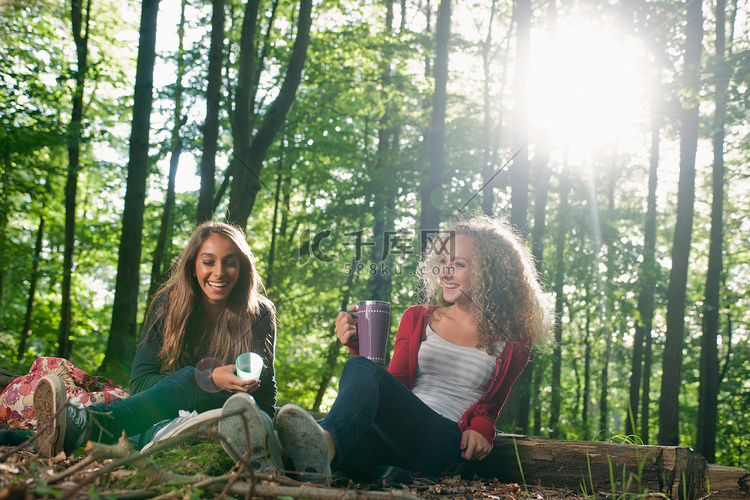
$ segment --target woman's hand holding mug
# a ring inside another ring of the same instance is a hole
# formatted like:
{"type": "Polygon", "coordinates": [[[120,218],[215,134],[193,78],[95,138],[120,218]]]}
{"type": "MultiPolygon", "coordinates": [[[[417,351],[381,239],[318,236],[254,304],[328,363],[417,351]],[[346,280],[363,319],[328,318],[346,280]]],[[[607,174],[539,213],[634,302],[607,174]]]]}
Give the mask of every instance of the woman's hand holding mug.
{"type": "Polygon", "coordinates": [[[353,304],[352,309],[355,313],[355,314],[345,311],[340,311],[336,319],[335,326],[335,333],[339,341],[344,345],[349,346],[351,342],[357,341],[357,322],[356,313],[358,306],[353,304]]]}

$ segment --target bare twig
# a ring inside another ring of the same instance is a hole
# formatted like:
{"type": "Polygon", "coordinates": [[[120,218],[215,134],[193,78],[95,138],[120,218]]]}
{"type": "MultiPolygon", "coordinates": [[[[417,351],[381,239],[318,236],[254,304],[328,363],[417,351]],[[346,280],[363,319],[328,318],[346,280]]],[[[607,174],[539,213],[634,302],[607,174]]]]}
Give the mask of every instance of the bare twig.
{"type": "Polygon", "coordinates": [[[67,468],[56,474],[52,476],[47,480],[47,484],[52,484],[60,481],[84,469],[94,463],[95,459],[91,456],[88,456],[83,459],[77,463],[72,466],[67,468]]]}
{"type": "MultiPolygon", "coordinates": [[[[419,497],[400,490],[393,490],[385,492],[340,489],[325,487],[319,487],[307,484],[295,487],[289,486],[260,485],[256,484],[253,493],[253,497],[266,497],[270,498],[279,497],[305,498],[312,500],[381,500],[389,499],[400,500],[417,500],[419,497]]],[[[230,493],[237,495],[245,494],[249,485],[236,484],[230,489],[230,493]]]]}
{"type": "Polygon", "coordinates": [[[120,458],[99,469],[93,474],[80,481],[77,488],[70,490],[63,496],[63,500],[75,497],[78,492],[96,479],[105,475],[116,468],[131,462],[143,473],[151,479],[160,482],[169,482],[188,483],[206,477],[202,475],[188,476],[172,473],[161,469],[150,459],[143,454],[135,452],[127,436],[123,434],[115,445],[106,445],[89,441],[86,448],[90,456],[95,459],[116,457],[120,458]]]}

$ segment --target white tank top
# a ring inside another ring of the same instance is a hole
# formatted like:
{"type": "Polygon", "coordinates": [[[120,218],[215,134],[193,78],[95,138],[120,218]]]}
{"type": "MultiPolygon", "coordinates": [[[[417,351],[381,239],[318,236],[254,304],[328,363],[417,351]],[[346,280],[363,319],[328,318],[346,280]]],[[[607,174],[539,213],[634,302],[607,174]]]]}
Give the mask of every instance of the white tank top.
{"type": "Polygon", "coordinates": [[[485,348],[479,348],[460,346],[447,341],[434,332],[428,323],[426,330],[426,339],[421,343],[418,355],[418,362],[413,391],[422,401],[439,414],[454,421],[458,421],[468,408],[480,399],[491,383],[496,364],[496,358],[504,347],[504,342],[499,342],[495,347],[495,355],[489,355],[485,348]]]}

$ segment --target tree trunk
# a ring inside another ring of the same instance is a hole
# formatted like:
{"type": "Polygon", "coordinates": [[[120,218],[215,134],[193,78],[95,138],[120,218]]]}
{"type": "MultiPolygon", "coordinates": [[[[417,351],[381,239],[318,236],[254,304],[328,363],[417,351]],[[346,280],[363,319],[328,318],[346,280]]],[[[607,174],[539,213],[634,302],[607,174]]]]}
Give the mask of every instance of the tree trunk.
{"type": "MultiPolygon", "coordinates": [[[[541,276],[543,272],[542,264],[544,260],[543,252],[546,227],[545,221],[548,190],[551,171],[549,167],[550,149],[550,140],[547,133],[540,133],[538,141],[536,142],[535,157],[534,208],[534,219],[532,231],[532,252],[537,270],[541,276]]],[[[543,365],[533,350],[528,365],[515,384],[518,388],[518,408],[517,427],[521,433],[528,433],[532,401],[538,401],[542,376],[543,365]]],[[[548,24],[551,35],[554,39],[557,23],[557,9],[555,1],[550,1],[547,6],[548,12],[548,24]]],[[[541,412],[538,403],[534,408],[534,434],[538,434],[541,428],[541,412]]]]}
{"type": "MultiPolygon", "coordinates": [[[[270,17],[267,13],[268,21],[265,35],[263,39],[263,45],[260,54],[254,64],[255,68],[255,72],[250,89],[251,89],[249,103],[254,103],[257,95],[258,86],[269,50],[274,46],[271,40],[271,36],[278,9],[279,0],[273,0],[271,4],[271,8],[270,17]]],[[[254,126],[257,115],[251,105],[250,113],[252,118],[251,130],[254,126]]]]}
{"type": "Polygon", "coordinates": [[[286,143],[286,138],[282,138],[281,143],[281,150],[278,161],[277,176],[274,199],[274,207],[271,228],[271,239],[268,257],[267,279],[265,284],[267,292],[271,290],[273,286],[275,256],[277,237],[277,228],[281,191],[283,179],[284,154],[286,143]]]}
{"type": "MultiPolygon", "coordinates": [[[[255,93],[253,89],[256,72],[256,29],[260,0],[249,0],[245,6],[241,32],[238,59],[239,65],[235,95],[235,103],[233,115],[233,126],[232,131],[234,151],[228,172],[233,179],[241,178],[246,175],[245,169],[249,167],[252,138],[252,124],[255,118],[253,97],[255,93]]],[[[234,210],[230,208],[229,216],[234,220],[234,210]]]]}
{"type": "Polygon", "coordinates": [[[393,48],[391,40],[398,43],[393,37],[394,0],[387,0],[384,31],[385,41],[381,66],[381,97],[386,104],[378,126],[378,142],[376,156],[370,184],[373,190],[373,204],[372,213],[374,221],[373,231],[375,239],[371,254],[371,263],[381,265],[371,277],[368,288],[372,299],[377,300],[391,301],[392,279],[388,264],[394,262],[392,255],[392,237],[394,233],[394,201],[397,196],[393,192],[395,184],[392,179],[396,178],[396,156],[398,152],[397,138],[399,134],[399,126],[394,124],[398,119],[398,107],[388,100],[388,95],[392,89],[392,72],[393,48]]]}
{"type": "MultiPolygon", "coordinates": [[[[629,390],[629,398],[628,413],[626,417],[626,435],[640,435],[643,442],[647,443],[648,427],[640,426],[641,434],[637,433],[638,425],[640,392],[641,388],[641,380],[650,378],[650,371],[646,371],[643,365],[646,357],[651,355],[645,352],[647,345],[650,349],[650,338],[652,334],[652,323],[654,303],[655,261],[656,217],[656,194],[659,150],[660,120],[655,109],[652,109],[652,133],[647,205],[644,236],[643,259],[639,276],[639,296],[637,305],[638,315],[635,326],[635,331],[629,390]]],[[[641,405],[641,409],[646,409],[647,405],[641,405]]]]}
{"type": "MultiPolygon", "coordinates": [[[[236,158],[239,167],[232,171],[231,191],[229,203],[228,218],[245,229],[261,185],[260,176],[264,161],[269,148],[281,128],[292,105],[300,82],[310,38],[312,0],[301,0],[297,28],[297,33],[286,74],[278,95],[267,111],[247,151],[247,156],[236,158]]],[[[242,152],[235,151],[235,157],[242,152]]],[[[241,53],[240,58],[247,57],[241,53]]]]}
{"type": "MultiPolygon", "coordinates": [[[[497,11],[497,0],[492,0],[488,25],[488,32],[482,45],[483,79],[483,150],[482,173],[483,184],[482,201],[482,211],[487,215],[493,215],[494,194],[491,182],[495,174],[494,137],[499,134],[499,130],[495,130],[494,121],[492,117],[492,107],[493,99],[491,95],[492,83],[491,69],[493,44],[492,31],[495,15],[497,11]]],[[[527,368],[524,373],[531,370],[527,368]]]]}
{"type": "Polygon", "coordinates": [[[675,226],[672,253],[672,264],[667,295],[666,334],[662,365],[663,370],[659,410],[659,445],[679,445],[679,394],[682,383],[681,371],[683,352],[685,302],[695,194],[695,168],[699,123],[700,60],[702,47],[702,0],[690,0],[686,3],[687,19],[683,80],[688,97],[683,104],[683,114],[680,133],[680,171],[678,185],[677,221],[675,226]]]}
{"type": "Polygon", "coordinates": [[[175,188],[176,176],[183,144],[180,132],[187,119],[182,116],[183,110],[183,95],[184,91],[183,80],[185,74],[184,51],[185,13],[186,0],[182,0],[180,7],[180,20],[177,31],[178,38],[177,61],[177,74],[175,86],[173,124],[171,139],[172,146],[168,176],[167,190],[161,220],[160,229],[155,249],[153,253],[151,275],[147,303],[150,303],[152,298],[166,277],[163,268],[164,256],[171,231],[171,214],[175,201],[175,188]]]}
{"type": "Polygon", "coordinates": [[[654,284],[656,280],[655,254],[656,238],[656,191],[657,187],[660,143],[660,132],[662,121],[660,105],[661,99],[659,72],[655,70],[654,74],[651,101],[651,140],[647,205],[644,227],[644,244],[642,252],[643,260],[639,275],[639,296],[637,305],[638,317],[635,323],[634,348],[631,366],[628,412],[626,416],[626,435],[638,435],[644,444],[649,444],[650,388],[652,345],[652,326],[654,307],[654,284]],[[640,400],[640,426],[636,425],[639,420],[638,400],[640,400]]]}
{"type": "MultiPolygon", "coordinates": [[[[546,208],[549,182],[551,173],[549,166],[549,141],[545,136],[537,143],[536,158],[536,172],[534,210],[534,223],[532,231],[532,252],[537,270],[542,276],[543,270],[542,266],[544,261],[543,252],[546,229],[546,208]]],[[[519,395],[518,430],[524,434],[528,433],[532,401],[538,400],[543,366],[535,351],[532,351],[528,365],[517,381],[519,395]]],[[[537,404],[534,408],[534,435],[539,433],[541,414],[537,404]]]]}
{"type": "MultiPolygon", "coordinates": [[[[614,324],[617,314],[614,303],[615,291],[615,278],[614,274],[616,257],[614,243],[617,239],[616,229],[612,228],[613,234],[608,237],[608,241],[604,242],[607,246],[607,259],[606,282],[603,283],[605,307],[605,330],[602,334],[605,338],[605,349],[601,379],[601,388],[599,400],[599,431],[609,430],[609,369],[611,358],[613,340],[612,336],[617,330],[618,325],[614,324]]],[[[608,214],[615,214],[615,190],[617,175],[617,170],[610,169],[607,190],[607,197],[608,203],[607,210],[608,214]]],[[[592,192],[592,206],[595,206],[596,194],[592,192]]]]}
{"type": "MultiPolygon", "coordinates": [[[[0,179],[2,183],[0,187],[0,310],[3,310],[2,303],[4,284],[4,277],[7,269],[6,264],[5,242],[6,238],[5,233],[8,221],[8,208],[9,177],[9,173],[11,164],[10,157],[10,140],[6,140],[3,146],[3,167],[0,179]]],[[[5,137],[10,136],[6,132],[5,137]]],[[[0,314],[0,321],[2,316],[0,314]]]]}
{"type": "Polygon", "coordinates": [[[564,292],[563,288],[565,276],[565,237],[567,233],[568,203],[568,197],[570,189],[568,178],[567,167],[563,166],[560,176],[559,196],[560,196],[557,233],[555,237],[556,256],[555,263],[555,275],[553,291],[555,298],[555,315],[554,332],[555,344],[553,352],[551,387],[550,430],[550,438],[556,438],[559,433],[558,425],[562,398],[561,390],[562,350],[562,320],[564,300],[564,292]]]}
{"type": "Polygon", "coordinates": [[[586,307],[585,315],[584,360],[584,378],[581,411],[581,418],[584,439],[589,439],[590,432],[589,413],[589,403],[591,399],[591,363],[592,359],[591,332],[591,318],[592,314],[590,305],[590,291],[591,283],[586,283],[585,287],[586,307]]]}
{"type": "Polygon", "coordinates": [[[26,310],[24,318],[24,324],[19,339],[19,344],[16,358],[20,363],[26,351],[28,338],[30,334],[33,315],[34,300],[39,274],[39,263],[41,260],[41,251],[43,244],[43,239],[45,224],[45,219],[43,214],[40,215],[32,261],[32,269],[29,287],[26,310]]]}
{"type": "Polygon", "coordinates": [[[448,68],[451,22],[451,0],[440,0],[438,11],[435,35],[435,57],[433,66],[434,80],[434,88],[429,146],[429,168],[422,184],[420,196],[421,213],[420,218],[420,250],[427,249],[429,235],[439,230],[442,216],[441,211],[443,200],[443,180],[445,168],[445,128],[447,97],[448,68]]]}
{"type": "Polygon", "coordinates": [[[650,417],[651,403],[650,390],[651,378],[650,380],[653,352],[653,340],[650,328],[645,336],[644,349],[643,378],[643,385],[641,397],[641,419],[640,434],[643,444],[649,444],[650,440],[650,417]]]}
{"type": "Polygon", "coordinates": [[[724,149],[727,97],[727,91],[730,74],[730,69],[726,59],[725,12],[726,0],[716,0],[716,44],[715,65],[717,74],[713,142],[713,164],[712,179],[713,183],[710,242],[703,311],[700,365],[700,376],[696,450],[710,462],[715,462],[717,419],[717,407],[719,380],[719,365],[717,341],[719,333],[720,299],[721,281],[723,269],[722,255],[723,251],[724,149]]]}
{"type": "Polygon", "coordinates": [[[83,11],[82,0],[71,0],[71,19],[73,36],[76,48],[77,60],[77,69],[74,75],[75,83],[75,89],[72,101],[73,106],[68,136],[68,156],[69,160],[65,188],[65,244],[63,262],[63,275],[60,320],[57,355],[63,358],[70,357],[72,349],[70,337],[72,318],[72,302],[71,293],[73,258],[73,254],[75,246],[75,220],[77,185],[78,173],[80,169],[80,154],[83,119],[83,98],[87,69],[89,29],[91,6],[91,0],[87,0],[85,19],[83,11]]]}
{"type": "Polygon", "coordinates": [[[515,156],[511,170],[511,223],[519,230],[525,232],[527,228],[528,190],[530,163],[528,145],[529,140],[528,131],[528,91],[530,48],[530,36],[532,12],[531,0],[514,0],[514,15],[517,27],[517,31],[515,99],[515,103],[513,111],[513,150],[515,156]]]}
{"type": "Polygon", "coordinates": [[[197,223],[212,219],[213,215],[215,183],[216,155],[218,147],[219,119],[221,96],[223,61],[225,34],[225,0],[213,0],[212,4],[211,39],[209,50],[209,57],[206,99],[206,117],[203,130],[202,155],[200,165],[200,175],[201,179],[196,219],[197,223]]]}
{"type": "MultiPolygon", "coordinates": [[[[530,41],[530,31],[532,12],[530,0],[516,0],[514,11],[517,27],[517,41],[515,95],[516,99],[512,117],[513,121],[513,151],[515,155],[510,171],[511,197],[511,223],[520,231],[525,232],[527,228],[528,196],[530,163],[528,145],[528,122],[527,118],[528,100],[528,65],[530,41]]],[[[504,429],[511,431],[518,431],[521,391],[527,391],[526,379],[520,385],[514,385],[505,403],[499,419],[504,429]]]]}
{"type": "Polygon", "coordinates": [[[159,0],[142,0],[138,54],[128,170],[115,292],[112,321],[106,352],[100,371],[114,375],[128,376],[137,335],[137,321],[139,290],[142,234],[149,160],[149,145],[150,117],[152,108],[153,72],[154,68],[156,29],[159,0]]]}
{"type": "MultiPolygon", "coordinates": [[[[338,356],[341,351],[341,345],[336,338],[334,334],[325,354],[325,362],[321,379],[313,406],[313,411],[320,411],[320,405],[321,405],[327,389],[337,365],[338,356]]],[[[351,297],[351,288],[355,272],[348,274],[346,285],[343,290],[343,294],[340,306],[342,311],[348,310],[351,297]]],[[[351,269],[354,269],[356,265],[356,259],[352,259],[351,269]]]]}
{"type": "MultiPolygon", "coordinates": [[[[424,5],[425,24],[425,28],[424,33],[426,34],[430,33],[432,24],[432,11],[431,0],[425,0],[424,5]]],[[[425,77],[429,77],[432,73],[432,65],[431,50],[424,50],[425,57],[424,64],[424,73],[425,77]]]]}

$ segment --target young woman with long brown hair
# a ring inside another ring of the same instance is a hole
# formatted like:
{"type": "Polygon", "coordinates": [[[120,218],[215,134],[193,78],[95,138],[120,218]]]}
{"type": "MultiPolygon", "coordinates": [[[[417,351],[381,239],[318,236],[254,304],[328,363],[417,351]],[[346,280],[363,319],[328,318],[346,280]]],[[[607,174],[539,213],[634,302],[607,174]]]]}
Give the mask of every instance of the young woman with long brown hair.
{"type": "MultiPolygon", "coordinates": [[[[38,438],[39,453],[50,456],[63,451],[70,454],[88,439],[103,442],[115,442],[123,431],[130,437],[143,433],[156,423],[177,417],[180,410],[202,412],[218,408],[244,411],[244,418],[250,418],[255,458],[279,469],[282,465],[275,444],[271,420],[275,412],[276,388],[274,365],[275,337],[275,307],[261,292],[262,286],[253,255],[242,231],[238,227],[210,220],[196,228],[172,271],[170,279],[160,289],[151,303],[132,367],[129,398],[106,405],[94,405],[84,409],[65,401],[65,388],[61,379],[53,375],[45,376],[37,386],[34,398],[35,411],[40,425],[52,419],[60,408],[65,407],[54,419],[53,425],[38,438]],[[262,380],[242,380],[235,373],[234,361],[239,354],[250,351],[260,354],[263,360],[262,380]],[[265,442],[270,430],[271,444],[265,442]]],[[[224,426],[225,448],[231,439],[231,429],[241,424],[237,419],[222,419],[218,426],[224,426]]],[[[243,451],[243,439],[229,446],[235,457],[243,451]]]]}

